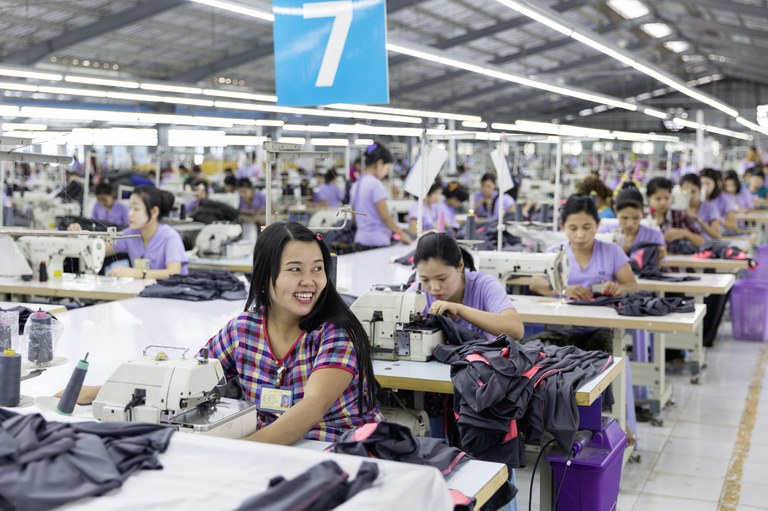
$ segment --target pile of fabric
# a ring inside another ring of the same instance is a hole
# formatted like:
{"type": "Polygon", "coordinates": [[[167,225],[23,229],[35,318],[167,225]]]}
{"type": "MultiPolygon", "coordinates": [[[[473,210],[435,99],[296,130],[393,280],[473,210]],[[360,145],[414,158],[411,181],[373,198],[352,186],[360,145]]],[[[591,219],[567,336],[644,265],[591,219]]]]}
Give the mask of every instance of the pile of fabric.
{"type": "Polygon", "coordinates": [[[138,296],[142,297],[167,298],[191,301],[203,301],[219,299],[230,300],[244,300],[247,296],[244,282],[228,271],[201,271],[188,275],[173,275],[165,279],[159,280],[154,284],[146,287],[138,296]]]}

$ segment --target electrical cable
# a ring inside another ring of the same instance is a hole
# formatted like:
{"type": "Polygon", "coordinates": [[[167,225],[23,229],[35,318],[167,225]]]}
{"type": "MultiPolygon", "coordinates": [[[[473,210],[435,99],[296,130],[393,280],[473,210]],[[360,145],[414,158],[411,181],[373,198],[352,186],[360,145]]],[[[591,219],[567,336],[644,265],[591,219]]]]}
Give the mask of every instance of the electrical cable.
{"type": "Polygon", "coordinates": [[[542,446],[536,459],[532,470],[530,486],[529,491],[529,502],[528,511],[532,511],[532,501],[533,487],[535,479],[535,475],[537,468],[542,456],[546,450],[548,446],[556,442],[556,439],[552,439],[546,443],[542,446]]]}
{"type": "Polygon", "coordinates": [[[575,449],[572,448],[566,460],[565,468],[564,468],[562,477],[558,486],[557,489],[552,507],[553,511],[557,511],[557,503],[559,498],[560,492],[562,489],[568,468],[572,465],[572,459],[576,454],[575,449]]]}

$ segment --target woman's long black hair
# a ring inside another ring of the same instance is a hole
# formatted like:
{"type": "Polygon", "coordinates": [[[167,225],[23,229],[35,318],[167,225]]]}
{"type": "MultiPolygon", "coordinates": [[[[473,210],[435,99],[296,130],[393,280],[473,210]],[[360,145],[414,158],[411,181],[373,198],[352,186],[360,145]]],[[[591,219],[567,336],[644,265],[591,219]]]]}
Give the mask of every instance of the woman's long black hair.
{"type": "Polygon", "coordinates": [[[299,326],[304,331],[314,330],[323,322],[331,322],[338,328],[346,330],[350,337],[355,350],[359,370],[358,389],[358,405],[361,412],[372,410],[376,404],[376,383],[372,363],[372,348],[365,330],[338,293],[331,279],[331,268],[332,264],[330,252],[319,236],[305,226],[297,222],[273,223],[260,233],[254,249],[253,270],[245,310],[264,308],[268,312],[271,306],[269,294],[270,285],[274,286],[280,270],[281,258],[285,245],[291,241],[315,243],[319,246],[322,254],[327,283],[311,312],[300,321],[299,326]]]}
{"type": "Polygon", "coordinates": [[[714,200],[720,195],[722,191],[720,186],[720,182],[721,176],[719,171],[709,168],[705,168],[700,171],[699,178],[706,177],[710,179],[714,182],[714,187],[713,189],[707,198],[709,200],[714,200]]]}

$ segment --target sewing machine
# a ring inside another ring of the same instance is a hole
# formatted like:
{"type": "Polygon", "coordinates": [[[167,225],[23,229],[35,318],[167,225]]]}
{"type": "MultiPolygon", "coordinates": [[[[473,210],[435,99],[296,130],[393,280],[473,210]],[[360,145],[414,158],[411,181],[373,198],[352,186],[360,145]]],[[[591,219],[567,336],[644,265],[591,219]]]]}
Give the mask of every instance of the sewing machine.
{"type": "Polygon", "coordinates": [[[526,276],[543,275],[547,278],[550,288],[560,293],[564,291],[567,286],[569,271],[569,259],[562,247],[558,252],[541,253],[493,251],[476,251],[472,254],[475,259],[477,270],[495,277],[503,283],[511,276],[526,276]]]}
{"type": "Polygon", "coordinates": [[[170,359],[162,350],[154,356],[146,356],[149,348],[186,349],[172,346],[147,346],[142,357],[122,364],[105,382],[93,403],[93,417],[103,421],[128,421],[161,424],[186,432],[233,438],[244,438],[257,430],[257,406],[250,403],[221,397],[217,390],[224,381],[224,374],[220,361],[206,356],[189,359],[170,359]]]}
{"type": "MultiPolygon", "coordinates": [[[[555,232],[551,230],[551,224],[545,224],[537,222],[506,222],[505,227],[507,232],[512,235],[520,238],[525,242],[529,242],[534,250],[539,252],[547,250],[551,246],[568,243],[567,235],[563,230],[555,232]]],[[[614,235],[611,231],[607,233],[597,233],[595,238],[601,241],[608,243],[614,242],[614,235]]]]}
{"type": "Polygon", "coordinates": [[[254,240],[240,240],[242,233],[242,228],[239,224],[221,223],[215,223],[204,226],[197,236],[195,242],[195,246],[200,256],[205,257],[211,256],[229,258],[238,258],[252,255],[255,244],[254,240]]]}
{"type": "MultiPolygon", "coordinates": [[[[47,273],[50,278],[60,277],[63,272],[64,258],[78,258],[80,262],[80,272],[98,273],[103,265],[106,253],[106,243],[104,237],[94,237],[82,235],[73,236],[22,236],[17,239],[17,243],[21,249],[30,265],[33,269],[37,270],[41,262],[46,262],[47,273]]],[[[39,278],[39,273],[35,271],[33,275],[39,278]]]]}
{"type": "Polygon", "coordinates": [[[426,296],[420,292],[397,292],[390,290],[371,291],[359,297],[351,306],[352,311],[367,331],[374,350],[373,358],[385,360],[399,360],[426,361],[432,358],[432,352],[435,346],[445,343],[443,333],[439,330],[428,330],[412,325],[412,323],[423,318],[423,312],[426,307],[426,296]]]}
{"type": "Polygon", "coordinates": [[[20,277],[24,279],[31,279],[33,274],[32,269],[20,247],[11,236],[5,235],[0,235],[0,277],[20,277]]]}

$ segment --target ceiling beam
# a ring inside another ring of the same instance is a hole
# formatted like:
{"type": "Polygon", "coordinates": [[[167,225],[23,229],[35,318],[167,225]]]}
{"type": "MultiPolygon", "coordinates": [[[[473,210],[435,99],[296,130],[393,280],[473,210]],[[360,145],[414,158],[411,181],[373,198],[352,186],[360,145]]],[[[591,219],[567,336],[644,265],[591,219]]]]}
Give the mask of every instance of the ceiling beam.
{"type": "MultiPolygon", "coordinates": [[[[543,44],[529,48],[524,48],[510,54],[492,59],[489,63],[494,65],[498,65],[506,63],[561,47],[569,44],[575,42],[571,37],[565,37],[552,41],[548,41],[543,44]]],[[[460,70],[447,72],[441,76],[408,85],[391,91],[391,95],[396,96],[411,93],[422,88],[427,87],[468,74],[468,71],[460,70]]],[[[598,34],[604,34],[630,26],[651,21],[653,16],[646,16],[632,20],[624,20],[599,26],[594,29],[598,34]]],[[[408,56],[399,55],[389,60],[391,66],[396,65],[409,59],[408,56]]],[[[535,74],[541,71],[534,69],[528,74],[535,74]]]]}
{"type": "Polygon", "coordinates": [[[246,51],[215,60],[196,68],[187,70],[176,75],[169,80],[174,81],[189,83],[195,83],[207,77],[239,66],[272,55],[273,51],[273,45],[271,41],[269,43],[256,46],[246,51]]]}
{"type": "MultiPolygon", "coordinates": [[[[700,18],[686,17],[678,17],[674,18],[669,18],[669,22],[675,25],[682,25],[698,29],[711,30],[720,34],[727,33],[737,34],[764,39],[768,39],[768,31],[756,29],[718,22],[708,21],[700,18]]],[[[688,39],[685,35],[689,31],[681,31],[683,38],[688,39]]],[[[694,34],[690,39],[696,39],[694,34]]]]}
{"type": "MultiPolygon", "coordinates": [[[[768,9],[764,6],[743,3],[736,1],[710,0],[672,0],[690,7],[715,9],[728,12],[745,14],[751,16],[764,17],[768,17],[768,9]]],[[[671,0],[649,0],[655,4],[666,4],[671,0]]]]}
{"type": "Polygon", "coordinates": [[[74,28],[58,36],[42,41],[10,54],[3,58],[2,62],[24,65],[31,65],[54,53],[82,42],[119,29],[183,4],[187,4],[188,0],[151,0],[114,14],[85,26],[74,28]]]}

